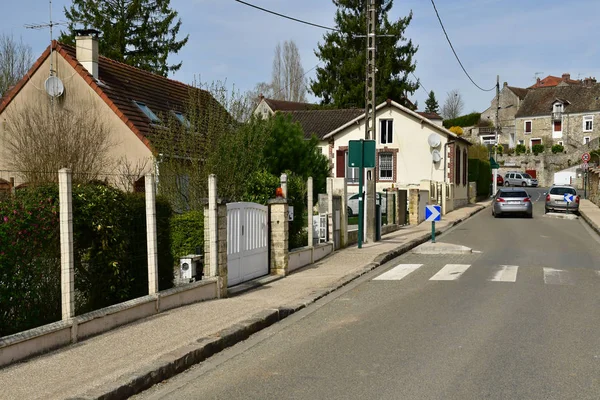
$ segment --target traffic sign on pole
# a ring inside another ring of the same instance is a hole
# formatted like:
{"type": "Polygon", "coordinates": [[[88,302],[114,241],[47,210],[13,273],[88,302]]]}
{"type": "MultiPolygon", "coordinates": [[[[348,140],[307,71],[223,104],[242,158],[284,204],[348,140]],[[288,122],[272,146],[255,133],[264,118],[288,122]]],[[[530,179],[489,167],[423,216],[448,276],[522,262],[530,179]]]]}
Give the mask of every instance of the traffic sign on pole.
{"type": "Polygon", "coordinates": [[[590,154],[586,152],[587,153],[583,153],[581,157],[582,161],[585,163],[589,162],[591,158],[590,154]]]}
{"type": "Polygon", "coordinates": [[[573,194],[567,193],[564,194],[564,199],[567,203],[571,203],[574,202],[575,198],[573,194]]]}
{"type": "Polygon", "coordinates": [[[435,243],[435,222],[437,221],[441,221],[441,206],[437,205],[426,205],[425,213],[426,221],[431,221],[432,223],[432,243],[435,243]]]}

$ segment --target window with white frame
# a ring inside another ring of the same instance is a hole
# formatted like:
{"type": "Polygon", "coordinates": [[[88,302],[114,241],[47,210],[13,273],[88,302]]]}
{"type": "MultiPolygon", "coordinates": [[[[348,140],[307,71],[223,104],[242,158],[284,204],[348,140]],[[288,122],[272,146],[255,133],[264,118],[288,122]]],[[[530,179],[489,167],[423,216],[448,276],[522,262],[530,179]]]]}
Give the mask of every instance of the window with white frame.
{"type": "Polygon", "coordinates": [[[481,143],[484,144],[494,144],[496,143],[496,139],[495,135],[492,135],[488,136],[481,136],[481,143]]]}
{"type": "Polygon", "coordinates": [[[379,153],[379,180],[393,180],[393,153],[379,153]]]}
{"type": "Polygon", "coordinates": [[[583,144],[589,144],[591,139],[591,137],[587,136],[583,138],[583,144]]]}
{"type": "Polygon", "coordinates": [[[584,116],[583,119],[583,131],[585,132],[589,132],[593,131],[593,116],[584,116]]]}
{"type": "Polygon", "coordinates": [[[345,175],[348,184],[357,184],[359,181],[359,168],[353,167],[348,166],[349,162],[348,161],[348,151],[345,152],[346,161],[345,163],[346,167],[346,171],[345,175]]]}
{"type": "Polygon", "coordinates": [[[389,144],[393,143],[393,120],[386,120],[382,119],[381,121],[380,119],[380,143],[383,144],[389,144]]]}
{"type": "Polygon", "coordinates": [[[524,145],[524,140],[518,140],[518,144],[520,145],[524,145]]]}
{"type": "Polygon", "coordinates": [[[560,145],[563,145],[563,141],[558,141],[559,146],[560,145]]]}
{"type": "Polygon", "coordinates": [[[135,101],[135,103],[144,114],[150,119],[151,123],[159,123],[160,119],[158,117],[145,103],[141,102],[135,101]]]}
{"type": "Polygon", "coordinates": [[[529,134],[532,133],[532,121],[530,120],[524,122],[524,130],[525,134],[529,134]]]}

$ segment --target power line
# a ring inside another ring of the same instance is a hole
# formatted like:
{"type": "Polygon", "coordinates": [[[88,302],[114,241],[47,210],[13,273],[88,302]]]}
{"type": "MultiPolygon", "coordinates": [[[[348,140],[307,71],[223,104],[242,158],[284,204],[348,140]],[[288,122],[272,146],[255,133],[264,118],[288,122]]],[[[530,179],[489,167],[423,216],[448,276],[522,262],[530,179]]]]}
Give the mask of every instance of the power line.
{"type": "Polygon", "coordinates": [[[237,2],[256,9],[284,18],[308,25],[316,27],[323,29],[334,31],[342,33],[339,29],[337,29],[317,24],[303,20],[292,17],[272,11],[252,4],[246,2],[241,0],[234,0],[237,2]]]}
{"type": "Polygon", "coordinates": [[[427,94],[429,94],[429,90],[428,92],[427,90],[421,82],[419,78],[413,73],[415,72],[411,72],[412,76],[416,79],[418,84],[419,84],[419,87],[423,89],[427,94]]]}
{"type": "Polygon", "coordinates": [[[485,92],[491,91],[496,89],[496,85],[490,89],[484,89],[477,84],[471,77],[466,70],[458,56],[450,40],[443,24],[441,18],[435,5],[434,0],[431,0],[431,1],[439,22],[445,35],[448,42],[456,58],[462,69],[471,82],[478,88],[483,91],[487,91],[485,92]]]}

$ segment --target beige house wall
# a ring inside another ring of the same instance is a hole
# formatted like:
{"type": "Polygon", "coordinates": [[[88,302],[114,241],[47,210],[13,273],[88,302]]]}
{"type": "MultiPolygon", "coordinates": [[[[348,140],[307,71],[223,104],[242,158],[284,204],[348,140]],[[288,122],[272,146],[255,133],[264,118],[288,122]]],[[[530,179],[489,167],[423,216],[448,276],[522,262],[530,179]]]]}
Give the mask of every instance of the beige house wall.
{"type": "MultiPolygon", "coordinates": [[[[125,161],[131,165],[145,165],[145,169],[141,171],[141,175],[154,171],[154,158],[151,152],[146,146],[68,63],[65,59],[56,52],[53,52],[53,68],[65,87],[64,94],[54,101],[56,107],[65,110],[78,110],[83,107],[102,121],[110,132],[110,140],[112,147],[110,155],[111,163],[106,172],[112,180],[116,178],[113,174],[118,174],[121,167],[125,161]]],[[[32,109],[34,104],[42,105],[50,102],[50,98],[44,89],[44,84],[49,75],[50,65],[50,58],[48,58],[22,88],[13,100],[0,115],[0,140],[5,141],[6,127],[13,115],[32,109]]],[[[12,155],[7,152],[5,148],[0,148],[0,171],[10,170],[9,166],[12,155]]],[[[22,176],[15,174],[16,184],[25,183],[22,176]]]]}

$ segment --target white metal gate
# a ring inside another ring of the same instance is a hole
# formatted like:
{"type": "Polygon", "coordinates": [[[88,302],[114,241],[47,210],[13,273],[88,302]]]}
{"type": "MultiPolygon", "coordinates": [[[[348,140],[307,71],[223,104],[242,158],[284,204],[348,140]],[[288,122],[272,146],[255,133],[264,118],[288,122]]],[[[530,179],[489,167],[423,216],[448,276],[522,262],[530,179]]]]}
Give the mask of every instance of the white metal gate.
{"type": "Polygon", "coordinates": [[[232,286],[269,273],[268,256],[268,207],[254,203],[238,202],[238,203],[227,203],[227,248],[228,286],[232,286]]]}

